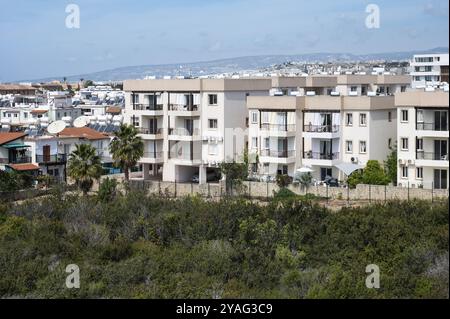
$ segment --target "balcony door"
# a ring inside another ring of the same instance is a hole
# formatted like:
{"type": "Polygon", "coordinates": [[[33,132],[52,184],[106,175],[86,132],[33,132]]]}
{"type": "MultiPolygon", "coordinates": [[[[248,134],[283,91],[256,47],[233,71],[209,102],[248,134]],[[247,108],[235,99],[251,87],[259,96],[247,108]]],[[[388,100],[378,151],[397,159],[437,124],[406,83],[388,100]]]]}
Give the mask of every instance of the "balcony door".
{"type": "Polygon", "coordinates": [[[448,112],[446,111],[435,111],[434,114],[435,119],[434,122],[434,130],[437,131],[447,131],[448,129],[448,112]]]}
{"type": "Polygon", "coordinates": [[[288,147],[288,143],[287,139],[278,139],[278,157],[286,157],[287,155],[288,147]]]}
{"type": "Polygon", "coordinates": [[[157,126],[157,119],[155,118],[151,118],[148,123],[149,131],[150,134],[157,134],[158,127],[157,126]]]}
{"type": "Polygon", "coordinates": [[[448,174],[447,170],[435,169],[434,172],[434,188],[437,189],[447,189],[447,182],[448,174]]]}
{"type": "Polygon", "coordinates": [[[331,159],[332,148],[332,144],[330,140],[321,140],[320,143],[320,159],[331,159]]]}
{"type": "Polygon", "coordinates": [[[285,112],[278,112],[277,115],[277,120],[278,130],[283,131],[287,130],[287,113],[285,112]]]}
{"type": "Polygon", "coordinates": [[[192,136],[193,134],[194,127],[194,123],[192,119],[185,119],[184,122],[184,127],[188,134],[188,135],[192,136]]]}
{"type": "Polygon", "coordinates": [[[44,145],[43,148],[43,161],[45,162],[49,162],[50,160],[50,154],[51,150],[50,145],[44,145]]]}
{"type": "Polygon", "coordinates": [[[322,130],[326,132],[331,131],[332,119],[332,114],[330,113],[321,113],[321,120],[322,130]]]}
{"type": "Polygon", "coordinates": [[[448,157],[448,141],[446,140],[435,140],[434,143],[434,159],[437,160],[446,160],[448,157]]]}

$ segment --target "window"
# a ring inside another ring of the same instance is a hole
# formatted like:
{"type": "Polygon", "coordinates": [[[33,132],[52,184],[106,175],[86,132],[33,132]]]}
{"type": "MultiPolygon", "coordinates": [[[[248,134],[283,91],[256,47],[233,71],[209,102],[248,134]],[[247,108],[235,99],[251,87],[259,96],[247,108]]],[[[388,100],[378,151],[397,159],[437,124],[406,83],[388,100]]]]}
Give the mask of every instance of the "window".
{"type": "Polygon", "coordinates": [[[258,138],[256,137],[252,137],[252,148],[257,149],[258,147],[258,138]]]}
{"type": "Polygon", "coordinates": [[[408,178],[408,167],[404,166],[402,166],[402,171],[401,175],[402,173],[401,177],[404,178],[408,178]]]}
{"type": "Polygon", "coordinates": [[[218,153],[218,145],[216,144],[209,144],[208,147],[208,154],[211,155],[217,155],[218,153]]]}
{"type": "Polygon", "coordinates": [[[28,118],[28,112],[27,114],[25,111],[24,116],[25,119],[28,118]]]}
{"type": "Polygon", "coordinates": [[[132,97],[132,103],[135,104],[139,104],[139,94],[133,94],[132,97]]]}
{"type": "Polygon", "coordinates": [[[349,140],[350,141],[346,141],[346,152],[349,153],[353,153],[353,142],[349,140]]]}
{"type": "Polygon", "coordinates": [[[389,111],[388,114],[388,122],[392,122],[392,112],[389,111]]]}
{"type": "Polygon", "coordinates": [[[419,179],[423,179],[423,168],[421,167],[417,167],[416,170],[416,178],[419,179]]]}
{"type": "Polygon", "coordinates": [[[269,112],[262,112],[262,118],[261,120],[262,124],[268,124],[269,122],[269,112]]]}
{"type": "Polygon", "coordinates": [[[360,116],[360,126],[366,126],[367,124],[367,114],[365,113],[361,113],[360,116]]]}
{"type": "Polygon", "coordinates": [[[270,139],[268,138],[264,138],[264,147],[266,150],[270,149],[270,139]]]}
{"type": "Polygon", "coordinates": [[[346,113],[346,125],[348,126],[352,126],[353,124],[353,113],[346,113]]]}
{"type": "Polygon", "coordinates": [[[209,105],[217,105],[218,103],[218,99],[217,94],[210,94],[208,95],[209,105]]]}
{"type": "Polygon", "coordinates": [[[357,86],[351,86],[351,90],[350,88],[351,92],[356,92],[357,90],[357,86]]]}
{"type": "Polygon", "coordinates": [[[416,142],[416,150],[423,150],[423,139],[417,139],[416,142]]]}
{"type": "Polygon", "coordinates": [[[407,150],[409,149],[409,145],[408,145],[409,143],[408,138],[402,138],[401,140],[401,144],[402,150],[408,151],[407,150]]]}
{"type": "Polygon", "coordinates": [[[269,163],[264,163],[263,168],[263,173],[265,174],[269,174],[269,163]]]}
{"type": "Polygon", "coordinates": [[[252,112],[251,116],[252,120],[252,124],[257,124],[258,122],[258,112],[254,111],[255,112],[252,112]]]}
{"type": "Polygon", "coordinates": [[[360,153],[365,154],[367,152],[367,148],[366,141],[360,141],[360,153]]]}
{"type": "Polygon", "coordinates": [[[417,110],[417,122],[419,123],[423,123],[424,121],[423,110],[417,110]]]}
{"type": "Polygon", "coordinates": [[[14,117],[17,118],[18,116],[18,114],[16,113],[14,113],[14,117]]]}
{"type": "Polygon", "coordinates": [[[209,129],[217,129],[218,127],[218,120],[216,119],[209,119],[209,129]]]}
{"type": "Polygon", "coordinates": [[[408,87],[404,86],[401,86],[401,92],[406,92],[406,88],[408,87]]]}
{"type": "Polygon", "coordinates": [[[401,121],[404,122],[408,122],[408,110],[402,110],[401,113],[401,121]]]}

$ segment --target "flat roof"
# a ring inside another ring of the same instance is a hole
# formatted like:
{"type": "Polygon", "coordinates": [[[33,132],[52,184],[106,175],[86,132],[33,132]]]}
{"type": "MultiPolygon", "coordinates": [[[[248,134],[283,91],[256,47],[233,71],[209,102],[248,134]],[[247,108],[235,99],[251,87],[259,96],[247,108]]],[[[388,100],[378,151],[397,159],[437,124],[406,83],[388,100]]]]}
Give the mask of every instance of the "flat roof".
{"type": "Polygon", "coordinates": [[[432,92],[420,91],[411,91],[409,92],[399,93],[395,95],[395,105],[398,107],[407,107],[405,106],[414,107],[449,107],[449,92],[437,91],[432,92]]]}

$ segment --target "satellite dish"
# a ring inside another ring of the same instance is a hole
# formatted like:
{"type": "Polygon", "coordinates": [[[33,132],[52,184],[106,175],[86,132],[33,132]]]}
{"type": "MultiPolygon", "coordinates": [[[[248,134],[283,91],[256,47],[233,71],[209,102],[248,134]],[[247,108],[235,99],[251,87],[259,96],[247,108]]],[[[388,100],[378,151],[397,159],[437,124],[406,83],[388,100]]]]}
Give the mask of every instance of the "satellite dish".
{"type": "Polygon", "coordinates": [[[50,124],[47,129],[47,132],[51,134],[57,134],[64,130],[67,124],[63,121],[55,121],[50,124]]]}
{"type": "Polygon", "coordinates": [[[77,128],[81,128],[84,127],[90,123],[90,118],[86,116],[81,116],[77,118],[76,118],[73,123],[73,126],[77,128]]]}

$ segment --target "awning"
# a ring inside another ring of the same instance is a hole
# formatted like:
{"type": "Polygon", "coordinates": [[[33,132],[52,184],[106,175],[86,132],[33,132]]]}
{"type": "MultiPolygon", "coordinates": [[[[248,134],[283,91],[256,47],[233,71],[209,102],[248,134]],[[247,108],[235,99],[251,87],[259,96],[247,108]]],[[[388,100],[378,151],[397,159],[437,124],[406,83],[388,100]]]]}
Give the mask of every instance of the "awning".
{"type": "Polygon", "coordinates": [[[346,175],[348,176],[352,174],[355,171],[361,169],[362,169],[366,166],[350,163],[341,163],[334,166],[339,169],[341,171],[346,175]]]}
{"type": "Polygon", "coordinates": [[[28,148],[32,146],[21,143],[12,143],[14,144],[10,144],[2,145],[3,148],[10,149],[24,148],[28,148]]]}
{"type": "Polygon", "coordinates": [[[29,163],[26,164],[9,164],[8,166],[14,170],[19,171],[33,171],[41,169],[37,165],[29,163]]]}

